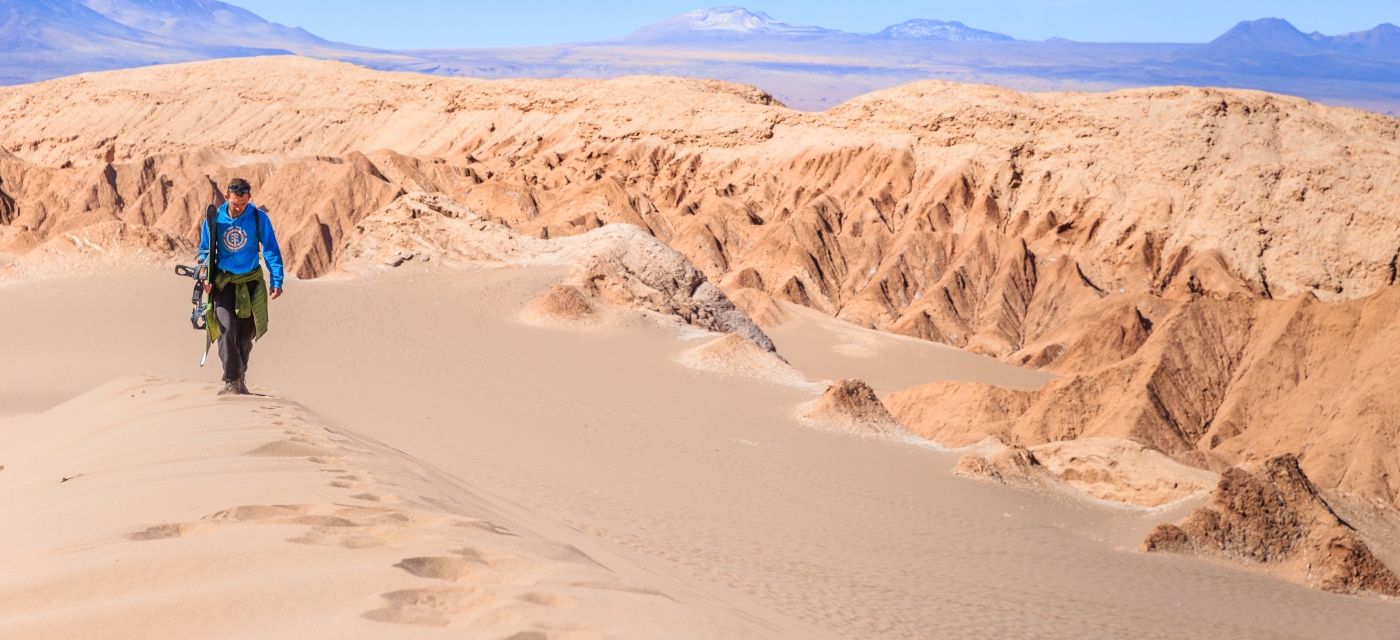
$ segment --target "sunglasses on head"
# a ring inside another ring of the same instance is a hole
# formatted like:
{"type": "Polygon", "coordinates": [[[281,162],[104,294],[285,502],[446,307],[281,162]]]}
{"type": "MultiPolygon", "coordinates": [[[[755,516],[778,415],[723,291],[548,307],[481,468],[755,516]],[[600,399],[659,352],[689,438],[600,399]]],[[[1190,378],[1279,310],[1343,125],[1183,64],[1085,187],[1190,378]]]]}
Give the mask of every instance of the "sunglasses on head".
{"type": "Polygon", "coordinates": [[[232,193],[245,194],[250,193],[250,188],[246,186],[236,185],[230,185],[227,190],[232,193]]]}

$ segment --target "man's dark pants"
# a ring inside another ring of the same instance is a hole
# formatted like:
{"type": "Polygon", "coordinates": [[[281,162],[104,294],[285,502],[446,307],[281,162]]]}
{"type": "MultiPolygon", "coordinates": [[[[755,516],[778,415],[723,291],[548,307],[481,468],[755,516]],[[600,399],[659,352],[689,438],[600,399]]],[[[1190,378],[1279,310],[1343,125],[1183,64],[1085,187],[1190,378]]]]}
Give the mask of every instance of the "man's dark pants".
{"type": "Polygon", "coordinates": [[[215,287],[211,293],[211,299],[214,305],[220,333],[218,341],[218,352],[223,364],[223,381],[232,382],[244,376],[256,334],[256,321],[252,314],[245,318],[239,318],[234,311],[237,285],[231,284],[223,288],[215,287]]]}

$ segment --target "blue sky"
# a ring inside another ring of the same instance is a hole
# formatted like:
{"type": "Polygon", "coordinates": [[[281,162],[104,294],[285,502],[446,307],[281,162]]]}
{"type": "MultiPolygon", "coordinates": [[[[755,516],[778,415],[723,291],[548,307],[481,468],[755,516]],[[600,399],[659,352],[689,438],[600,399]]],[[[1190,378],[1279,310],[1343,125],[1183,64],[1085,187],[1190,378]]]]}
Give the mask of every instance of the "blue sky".
{"type": "MultiPolygon", "coordinates": [[[[972,27],[1001,32],[1018,38],[1038,40],[1055,36],[1084,41],[1159,42],[1207,42],[1240,21],[1265,17],[1283,17],[1305,32],[1320,31],[1329,35],[1367,29],[1383,22],[1400,24],[1400,0],[959,0],[828,2],[808,0],[755,0],[744,7],[767,12],[779,20],[866,33],[912,18],[959,20],[972,27]]],[[[548,0],[478,1],[424,0],[232,0],[236,4],[275,22],[301,27],[328,39],[391,49],[522,46],[605,39],[624,35],[636,28],[685,11],[716,5],[694,0],[595,0],[585,3],[548,0]]]]}

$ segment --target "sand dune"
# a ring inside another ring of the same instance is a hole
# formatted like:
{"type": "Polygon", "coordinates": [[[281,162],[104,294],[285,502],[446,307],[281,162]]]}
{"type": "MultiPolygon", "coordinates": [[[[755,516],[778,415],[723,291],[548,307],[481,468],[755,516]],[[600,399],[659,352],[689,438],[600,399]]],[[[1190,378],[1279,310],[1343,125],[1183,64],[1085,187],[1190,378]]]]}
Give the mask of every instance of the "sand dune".
{"type": "Polygon", "coordinates": [[[346,429],[287,398],[268,393],[242,398],[216,397],[210,384],[147,377],[119,379],[40,415],[3,425],[5,530],[0,546],[7,572],[0,586],[0,634],[8,638],[319,637],[402,637],[413,634],[387,626],[454,627],[480,638],[755,637],[772,634],[757,624],[693,602],[687,604],[654,584],[610,569],[577,548],[530,533],[486,496],[462,486],[427,465],[346,429]]]}
{"type": "MultiPolygon", "coordinates": [[[[1181,519],[1199,502],[1154,512],[983,485],[950,474],[959,454],[883,439],[866,439],[805,427],[792,414],[820,392],[756,379],[700,374],[674,361],[697,341],[647,324],[563,330],[522,325],[514,316],[562,276],[557,267],[452,268],[417,262],[364,277],[290,283],[287,296],[274,302],[273,329],[255,351],[251,381],[285,412],[312,406],[347,428],[322,438],[306,426],[271,425],[272,415],[233,412],[211,432],[183,434],[217,373],[195,367],[201,343],[186,321],[187,283],[162,270],[0,285],[0,352],[17,367],[0,367],[1,413],[63,413],[52,407],[132,370],[207,381],[172,384],[200,395],[160,401],[149,418],[95,432],[92,453],[69,459],[55,441],[33,491],[31,505],[5,529],[7,553],[108,541],[105,545],[50,559],[20,559],[0,588],[22,587],[44,561],[103,570],[135,560],[191,567],[162,579],[210,579],[212,587],[159,593],[173,611],[257,610],[250,617],[211,618],[208,635],[271,618],[303,636],[346,629],[351,638],[430,633],[437,627],[379,622],[363,614],[398,607],[459,629],[487,609],[460,611],[451,594],[396,594],[432,586],[475,589],[462,548],[500,549],[450,537],[395,542],[396,528],[343,527],[363,517],[343,507],[407,510],[414,518],[487,521],[539,542],[505,551],[543,564],[558,543],[576,547],[636,588],[659,590],[678,600],[677,621],[690,606],[712,625],[739,617],[740,625],[708,637],[742,636],[744,621],[758,621],[760,634],[788,637],[970,637],[1001,636],[1074,637],[1386,637],[1400,621],[1393,603],[1366,598],[1344,598],[1206,562],[1133,552],[1155,525],[1181,519]],[[140,478],[68,509],[46,496],[115,474],[125,456],[154,462],[129,467],[140,478]],[[320,599],[292,593],[287,607],[258,604],[263,572],[295,589],[331,575],[337,586],[320,599]],[[369,438],[416,457],[429,482],[378,465],[369,438]],[[92,307],[109,309],[126,324],[120,342],[83,330],[92,307]],[[420,499],[443,487],[465,487],[480,500],[461,512],[420,499]],[[202,556],[231,549],[259,559],[258,549],[282,550],[267,564],[202,556]],[[318,505],[307,512],[228,510],[259,505],[318,505]],[[360,532],[386,540],[384,546],[356,549],[345,544],[360,532]],[[324,526],[323,545],[287,542],[314,533],[324,526]],[[245,456],[263,447],[294,457],[245,456]],[[340,465],[319,465],[309,458],[340,458],[340,465]]],[[[566,620],[624,631],[650,622],[628,618],[636,599],[618,609],[556,584],[527,591],[562,592],[582,604],[517,620],[523,625],[566,620]]],[[[836,350],[849,336],[815,330],[775,341],[794,363],[827,353],[826,367],[864,361],[836,350]]],[[[931,352],[884,363],[910,377],[969,376],[952,350],[924,342],[931,352]]],[[[61,571],[34,597],[79,597],[93,583],[61,571]]],[[[14,430],[29,421],[4,420],[2,457],[12,456],[11,438],[39,441],[44,431],[14,430]]],[[[124,420],[122,410],[96,416],[93,427],[124,420]]],[[[20,466],[1,459],[0,482],[9,482],[20,466]]],[[[102,609],[116,619],[138,609],[102,609]]],[[[237,408],[237,402],[214,401],[212,410],[237,408]]],[[[490,606],[516,607],[507,597],[490,606]]]]}
{"type": "MultiPolygon", "coordinates": [[[[304,604],[337,624],[484,625],[493,633],[650,635],[695,618],[757,635],[956,636],[1120,637],[1124,635],[1382,637],[1397,624],[1387,601],[1337,598],[1198,561],[1130,553],[1158,523],[1183,520],[1175,549],[1213,555],[1219,531],[1197,524],[1230,496],[1202,496],[1219,475],[1289,456],[1314,497],[1363,516],[1354,540],[1390,535],[1399,493],[1394,389],[1397,223],[1390,158],[1400,151],[1398,120],[1259,93],[1169,88],[1087,96],[920,83],[863,97],[824,114],[795,114],[750,87],[666,78],[488,82],[378,73],[335,63],[273,57],[87,75],[0,91],[0,358],[0,414],[45,414],[2,423],[20,451],[93,427],[94,461],[121,442],[120,411],[89,407],[102,421],[71,416],[115,389],[54,407],[124,375],[192,376],[198,337],[186,327],[188,282],[149,269],[188,254],[197,213],[235,173],[254,181],[255,201],[270,208],[295,276],[255,357],[253,380],[329,415],[356,430],[271,434],[267,415],[230,418],[228,429],[159,445],[175,416],[231,407],[195,399],[187,381],[133,423],[154,460],[231,470],[206,481],[203,468],[170,471],[170,487],[190,473],[222,500],[164,502],[130,518],[95,492],[92,524],[62,507],[35,510],[7,550],[47,548],[49,532],[74,530],[69,560],[25,563],[12,588],[39,594],[23,611],[85,607],[68,578],[26,583],[123,549],[167,548],[257,531],[237,543],[287,548],[286,567],[322,566],[333,551],[374,562],[338,589],[386,571],[400,582],[304,604]],[[399,492],[398,471],[350,466],[358,457],[406,461],[354,432],[423,458],[428,487],[399,492]],[[457,516],[534,532],[524,547],[493,547],[450,526],[457,516]],[[465,486],[492,492],[462,514],[421,496],[465,486]],[[253,480],[295,462],[303,479],[337,467],[325,486],[253,480]],[[272,436],[218,459],[206,448],[241,433],[272,436]],[[597,594],[591,571],[614,571],[631,592],[597,594]],[[1023,492],[954,478],[954,470],[1055,492],[1023,492]],[[572,567],[556,545],[582,548],[600,566],[572,567]],[[670,594],[677,613],[648,608],[647,589],[670,594]],[[962,462],[936,445],[982,447],[962,462]]],[[[25,497],[85,486],[96,474],[43,467],[58,488],[43,488],[23,463],[1,471],[25,497]]],[[[230,568],[201,547],[188,556],[145,550],[151,562],[230,568]]],[[[59,615],[16,613],[20,632],[62,624],[59,615]]],[[[95,601],[86,629],[117,605],[95,601]]],[[[218,582],[211,572],[163,577],[218,582]]],[[[1395,557],[1382,539],[1375,562],[1395,557]]],[[[104,586],[132,577],[102,572],[104,586]]]]}

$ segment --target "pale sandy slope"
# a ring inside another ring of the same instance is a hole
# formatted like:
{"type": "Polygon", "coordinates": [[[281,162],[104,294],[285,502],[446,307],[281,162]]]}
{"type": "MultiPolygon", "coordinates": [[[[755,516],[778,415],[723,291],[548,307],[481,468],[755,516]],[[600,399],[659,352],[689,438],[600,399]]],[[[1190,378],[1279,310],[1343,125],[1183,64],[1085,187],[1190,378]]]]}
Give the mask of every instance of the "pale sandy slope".
{"type": "MultiPolygon", "coordinates": [[[[151,593],[137,580],[109,600],[82,605],[124,611],[189,611],[197,599],[248,584],[282,584],[276,567],[357,568],[334,592],[278,587],[289,594],[242,624],[313,623],[289,611],[323,610],[326,625],[280,629],[298,636],[375,637],[437,629],[369,621],[361,614],[391,605],[381,594],[452,582],[417,576],[393,565],[411,557],[444,557],[484,541],[392,541],[372,549],[296,544],[308,525],[213,524],[193,536],[139,541],[122,537],[158,525],[192,522],[242,504],[360,504],[419,509],[397,473],[371,469],[326,473],[313,461],[237,456],[269,442],[297,436],[269,429],[263,405],[287,414],[296,401],[450,476],[482,500],[489,513],[427,516],[530,524],[536,547],[505,549],[529,560],[567,543],[596,558],[622,582],[672,594],[670,621],[708,637],[736,637],[721,625],[792,637],[1130,637],[1389,637],[1400,624],[1400,609],[1393,601],[1332,595],[1207,562],[1132,553],[1152,525],[1184,515],[1109,507],[978,484],[949,474],[958,454],[903,443],[852,438],[803,427],[792,418],[793,408],[814,398],[811,389],[715,376],[679,367],[674,356],[699,343],[644,327],[567,330],[523,326],[513,314],[562,274],[556,268],[442,272],[416,265],[371,278],[291,283],[287,297],[274,303],[274,329],[258,348],[251,381],[281,394],[277,399],[211,403],[219,411],[247,402],[246,421],[206,437],[181,423],[179,404],[208,398],[170,399],[165,427],[127,436],[117,427],[78,442],[88,453],[56,453],[0,471],[5,509],[7,561],[0,589],[15,589],[50,571],[79,595],[117,574],[106,562],[146,561],[152,574],[185,550],[194,554],[175,577],[190,588],[151,593]],[[132,470],[121,491],[63,500],[89,484],[98,488],[127,452],[169,441],[223,461],[201,467],[198,456],[176,460],[152,447],[147,459],[164,463],[132,470]],[[220,541],[281,559],[247,576],[213,570],[220,541]],[[257,472],[259,495],[225,492],[239,481],[220,464],[286,465],[286,476],[257,472]],[[373,477],[372,486],[339,488],[327,485],[341,475],[373,477]],[[36,553],[102,541],[113,543],[51,558],[36,553]],[[278,478],[312,478],[281,499],[278,478]],[[351,495],[394,494],[402,503],[367,503],[351,495]],[[35,467],[55,477],[19,491],[18,482],[31,483],[35,467]],[[709,626],[685,625],[698,610],[709,626]],[[186,500],[191,485],[211,488],[186,500]]],[[[201,339],[185,322],[187,282],[159,272],[0,286],[0,355],[0,414],[38,413],[120,376],[151,374],[212,382],[216,371],[195,368],[201,339]]],[[[622,628],[648,619],[616,619],[588,598],[647,611],[633,595],[601,596],[551,576],[530,589],[562,593],[582,603],[576,609],[530,609],[509,589],[496,606],[525,608],[530,624],[560,621],[622,628]]],[[[850,335],[799,328],[797,335],[773,334],[793,363],[820,362],[834,369],[861,357],[850,335]]],[[[928,355],[925,372],[898,371],[898,385],[909,377],[1011,380],[1008,371],[974,371],[928,355]]],[[[35,443],[42,433],[7,419],[0,456],[20,456],[10,442],[35,443]]],[[[251,597],[205,600],[201,612],[255,606],[251,597]]],[[[381,451],[340,431],[315,444],[381,451]]],[[[447,617],[456,626],[474,619],[471,611],[447,617]]],[[[45,620],[6,614],[7,625],[45,620]]],[[[213,388],[178,382],[180,393],[213,388]]]]}
{"type": "Polygon", "coordinates": [[[282,396],[215,397],[213,384],[145,376],[118,379],[37,417],[7,420],[0,429],[7,464],[0,492],[7,522],[0,549],[7,570],[0,586],[0,634],[7,638],[441,637],[446,626],[479,638],[768,637],[779,632],[679,590],[660,591],[655,580],[622,558],[591,555],[576,547],[547,539],[517,517],[413,458],[360,436],[282,396]]]}

